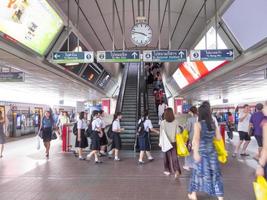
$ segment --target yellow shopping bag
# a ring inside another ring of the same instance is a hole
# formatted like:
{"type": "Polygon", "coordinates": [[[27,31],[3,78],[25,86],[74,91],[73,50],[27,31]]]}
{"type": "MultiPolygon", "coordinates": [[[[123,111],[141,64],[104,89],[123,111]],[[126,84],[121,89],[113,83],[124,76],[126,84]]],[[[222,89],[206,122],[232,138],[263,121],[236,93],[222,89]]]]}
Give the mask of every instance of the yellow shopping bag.
{"type": "Polygon", "coordinates": [[[221,140],[217,140],[216,137],[213,141],[214,145],[218,155],[218,158],[219,162],[224,163],[228,162],[227,161],[228,154],[225,148],[225,147],[224,143],[222,139],[221,140]]]}
{"type": "Polygon", "coordinates": [[[182,133],[183,139],[185,143],[187,143],[189,138],[189,134],[188,130],[184,129],[182,133]]]}
{"type": "Polygon", "coordinates": [[[267,200],[267,182],[265,178],[261,176],[257,177],[256,183],[255,181],[253,184],[254,190],[256,198],[256,200],[267,200]]]}
{"type": "Polygon", "coordinates": [[[176,139],[177,151],[177,155],[183,157],[185,157],[189,155],[189,152],[184,141],[182,134],[176,134],[176,139]]]}

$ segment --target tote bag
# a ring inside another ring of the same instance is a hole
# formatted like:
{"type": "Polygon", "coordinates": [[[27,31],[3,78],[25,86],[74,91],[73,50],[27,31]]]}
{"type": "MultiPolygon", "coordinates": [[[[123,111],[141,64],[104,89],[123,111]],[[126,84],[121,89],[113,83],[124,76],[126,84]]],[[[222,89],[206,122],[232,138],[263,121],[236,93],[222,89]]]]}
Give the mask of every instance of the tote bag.
{"type": "Polygon", "coordinates": [[[161,148],[162,152],[166,152],[173,148],[173,147],[168,138],[164,129],[163,127],[160,137],[160,140],[159,145],[161,148]]]}

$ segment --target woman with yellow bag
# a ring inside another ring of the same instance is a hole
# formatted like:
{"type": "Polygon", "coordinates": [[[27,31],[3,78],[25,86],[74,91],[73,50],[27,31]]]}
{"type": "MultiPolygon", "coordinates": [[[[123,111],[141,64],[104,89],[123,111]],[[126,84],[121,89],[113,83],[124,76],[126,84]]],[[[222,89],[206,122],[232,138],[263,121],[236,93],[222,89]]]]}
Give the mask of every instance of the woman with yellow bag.
{"type": "Polygon", "coordinates": [[[218,156],[213,143],[214,137],[219,140],[221,139],[221,135],[218,128],[217,129],[215,123],[212,117],[210,107],[202,104],[198,110],[198,122],[194,126],[194,133],[192,145],[193,145],[193,156],[195,161],[195,165],[192,171],[188,192],[189,192],[188,197],[192,200],[197,200],[197,192],[204,192],[212,196],[216,196],[219,200],[223,200],[224,192],[223,183],[220,166],[218,159],[218,156]]]}
{"type": "Polygon", "coordinates": [[[193,158],[191,150],[192,148],[192,143],[194,132],[194,125],[197,121],[198,116],[197,115],[197,108],[194,106],[192,106],[189,110],[190,117],[187,119],[186,126],[184,131],[188,131],[189,137],[187,143],[187,147],[190,153],[190,155],[186,157],[185,158],[185,163],[183,167],[185,170],[190,171],[190,168],[193,168],[193,158]]]}

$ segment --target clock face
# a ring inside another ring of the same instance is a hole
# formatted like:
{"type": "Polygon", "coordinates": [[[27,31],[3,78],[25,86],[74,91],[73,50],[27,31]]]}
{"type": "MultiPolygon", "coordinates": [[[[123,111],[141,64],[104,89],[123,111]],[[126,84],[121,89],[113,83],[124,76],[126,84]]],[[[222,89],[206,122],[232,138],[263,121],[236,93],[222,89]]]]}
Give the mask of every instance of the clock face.
{"type": "Polygon", "coordinates": [[[145,46],[149,44],[151,42],[152,38],[152,31],[151,27],[147,24],[143,23],[137,23],[131,30],[131,39],[134,44],[138,46],[145,46]]]}

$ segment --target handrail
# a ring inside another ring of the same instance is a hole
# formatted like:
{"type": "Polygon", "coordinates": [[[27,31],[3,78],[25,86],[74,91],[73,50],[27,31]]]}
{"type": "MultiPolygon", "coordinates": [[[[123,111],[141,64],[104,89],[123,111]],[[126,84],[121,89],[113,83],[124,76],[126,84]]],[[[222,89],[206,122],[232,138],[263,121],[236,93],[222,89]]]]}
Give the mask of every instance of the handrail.
{"type": "Polygon", "coordinates": [[[121,111],[122,109],[123,101],[125,90],[126,84],[128,73],[129,68],[128,65],[125,65],[124,68],[123,75],[121,83],[121,86],[119,94],[117,101],[116,108],[116,113],[121,111]]]}

